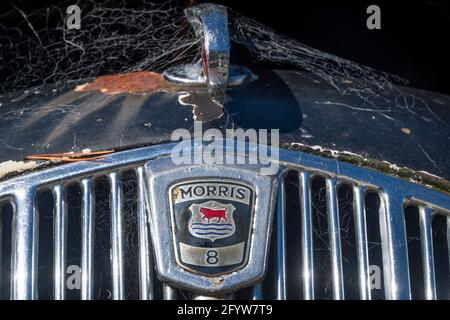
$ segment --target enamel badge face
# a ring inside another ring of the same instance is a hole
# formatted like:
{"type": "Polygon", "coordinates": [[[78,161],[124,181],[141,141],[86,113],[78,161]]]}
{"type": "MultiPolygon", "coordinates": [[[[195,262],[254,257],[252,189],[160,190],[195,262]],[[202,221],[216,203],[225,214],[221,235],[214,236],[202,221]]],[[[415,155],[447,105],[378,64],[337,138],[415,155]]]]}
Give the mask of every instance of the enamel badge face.
{"type": "Polygon", "coordinates": [[[219,294],[223,292],[232,291],[251,285],[262,279],[267,268],[267,260],[277,184],[276,176],[260,175],[260,167],[248,165],[244,166],[196,165],[179,165],[175,169],[171,159],[158,159],[148,162],[145,166],[146,181],[145,186],[151,238],[158,278],[172,286],[204,293],[219,294]]]}
{"type": "Polygon", "coordinates": [[[171,220],[174,241],[176,248],[176,258],[179,265],[191,271],[210,275],[214,275],[232,271],[238,269],[246,263],[248,256],[249,243],[251,235],[251,227],[254,210],[254,191],[252,187],[237,180],[204,179],[206,180],[192,180],[176,184],[170,188],[171,220]]]}

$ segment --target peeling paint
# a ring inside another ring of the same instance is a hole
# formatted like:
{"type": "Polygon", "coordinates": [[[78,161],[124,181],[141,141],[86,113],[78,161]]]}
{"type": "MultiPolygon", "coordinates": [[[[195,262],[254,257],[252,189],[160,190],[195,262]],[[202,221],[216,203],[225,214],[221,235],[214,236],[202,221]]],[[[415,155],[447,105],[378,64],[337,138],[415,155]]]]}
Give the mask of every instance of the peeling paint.
{"type": "Polygon", "coordinates": [[[406,134],[411,134],[411,130],[408,128],[401,128],[401,131],[405,133],[406,134]]]}
{"type": "Polygon", "coordinates": [[[358,157],[364,160],[368,160],[367,159],[360,155],[349,151],[342,151],[324,148],[323,147],[318,145],[310,146],[300,143],[291,143],[290,145],[295,148],[297,147],[302,148],[302,147],[307,148],[308,148],[319,153],[326,153],[326,152],[331,154],[331,157],[336,158],[340,156],[338,155],[347,155],[351,156],[358,157]]]}
{"type": "Polygon", "coordinates": [[[445,179],[441,177],[430,173],[426,171],[420,170],[422,171],[416,171],[419,173],[427,175],[431,177],[433,177],[437,179],[440,179],[445,180],[445,179]]]}
{"type": "Polygon", "coordinates": [[[380,162],[383,163],[389,166],[389,168],[393,170],[398,171],[402,168],[400,167],[395,164],[393,164],[387,161],[384,160],[380,162]]]}
{"type": "Polygon", "coordinates": [[[34,161],[14,161],[10,160],[5,162],[0,163],[0,179],[10,175],[20,173],[34,169],[40,166],[41,165],[34,161]]]}

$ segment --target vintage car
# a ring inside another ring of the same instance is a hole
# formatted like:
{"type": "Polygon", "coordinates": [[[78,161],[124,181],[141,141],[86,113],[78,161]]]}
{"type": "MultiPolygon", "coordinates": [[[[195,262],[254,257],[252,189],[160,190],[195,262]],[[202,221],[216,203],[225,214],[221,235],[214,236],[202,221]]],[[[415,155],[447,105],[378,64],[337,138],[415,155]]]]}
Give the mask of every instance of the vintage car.
{"type": "MultiPolygon", "coordinates": [[[[450,189],[450,96],[408,87],[398,78],[300,44],[224,6],[204,3],[181,10],[176,39],[157,54],[171,54],[171,62],[153,67],[153,58],[117,73],[93,77],[86,67],[83,80],[71,81],[67,71],[61,81],[3,92],[0,97],[0,110],[1,298],[6,299],[415,299],[449,299],[450,189]],[[247,62],[258,57],[273,61],[272,67],[254,66],[247,62]],[[195,52],[193,60],[181,59],[187,51],[195,52]]],[[[64,33],[65,51],[82,52],[79,57],[96,56],[87,43],[76,43],[77,28],[64,33]]],[[[91,18],[123,22],[115,10],[103,14],[93,11],[91,18]]],[[[99,56],[103,63],[126,63],[126,56],[99,56]]],[[[51,68],[64,71],[64,62],[53,60],[48,52],[51,68]]],[[[123,40],[119,35],[110,38],[112,51],[123,40]]],[[[34,29],[30,33],[34,41],[45,41],[34,29]]],[[[159,25],[160,36],[175,24],[159,25]]],[[[17,73],[23,72],[25,64],[16,59],[17,73]]],[[[90,32],[92,42],[105,34],[90,32]]]]}

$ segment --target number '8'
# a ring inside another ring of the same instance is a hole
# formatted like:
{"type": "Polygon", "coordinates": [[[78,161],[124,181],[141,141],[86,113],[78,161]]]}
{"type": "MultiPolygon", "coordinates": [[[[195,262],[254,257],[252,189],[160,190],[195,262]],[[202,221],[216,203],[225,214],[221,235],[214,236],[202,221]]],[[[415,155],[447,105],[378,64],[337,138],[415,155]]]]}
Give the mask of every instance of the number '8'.
{"type": "Polygon", "coordinates": [[[218,251],[214,250],[208,250],[206,253],[206,262],[209,264],[213,264],[213,265],[218,263],[219,261],[218,255],[218,251]]]}

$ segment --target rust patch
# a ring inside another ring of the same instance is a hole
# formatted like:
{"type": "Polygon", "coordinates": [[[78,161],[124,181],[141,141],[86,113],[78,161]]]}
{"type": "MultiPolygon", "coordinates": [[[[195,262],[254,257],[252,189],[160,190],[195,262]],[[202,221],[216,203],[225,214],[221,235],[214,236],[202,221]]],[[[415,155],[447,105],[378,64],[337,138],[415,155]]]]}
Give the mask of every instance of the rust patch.
{"type": "Polygon", "coordinates": [[[96,78],[94,82],[84,84],[76,87],[74,91],[80,92],[97,90],[107,95],[113,95],[125,93],[141,95],[144,95],[160,91],[173,91],[173,85],[164,79],[162,75],[158,73],[146,71],[141,71],[139,72],[133,72],[122,74],[100,76],[96,78]]]}
{"type": "Polygon", "coordinates": [[[80,92],[99,91],[106,95],[130,94],[141,95],[148,95],[157,92],[172,92],[178,94],[178,99],[180,104],[192,107],[194,120],[205,121],[209,122],[220,118],[223,114],[223,108],[211,100],[206,87],[202,88],[183,86],[176,85],[165,79],[163,75],[155,72],[143,71],[120,74],[100,76],[96,78],[94,82],[78,85],[73,91],[80,92]]]}

